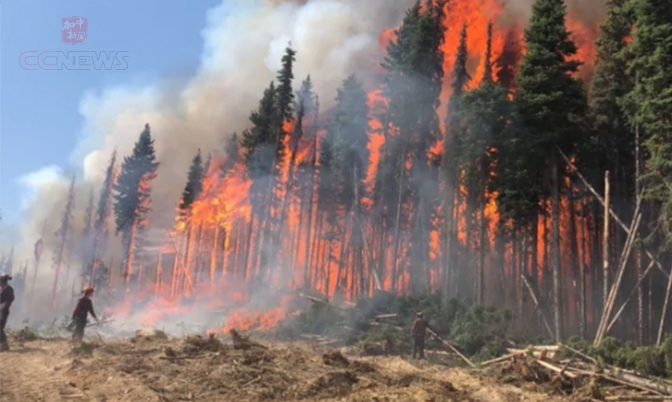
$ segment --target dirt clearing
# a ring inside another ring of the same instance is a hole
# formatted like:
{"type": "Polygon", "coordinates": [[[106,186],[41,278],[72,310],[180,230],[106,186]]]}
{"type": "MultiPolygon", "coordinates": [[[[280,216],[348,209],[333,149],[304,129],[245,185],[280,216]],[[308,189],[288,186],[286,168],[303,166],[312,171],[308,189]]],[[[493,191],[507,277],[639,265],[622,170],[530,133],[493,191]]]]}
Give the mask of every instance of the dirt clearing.
{"type": "Polygon", "coordinates": [[[25,341],[22,345],[14,341],[10,352],[0,355],[0,398],[2,402],[49,401],[127,401],[131,402],[156,401],[375,401],[434,401],[514,402],[519,401],[567,401],[566,397],[553,397],[484,377],[479,373],[396,357],[355,357],[309,343],[256,343],[236,333],[230,337],[194,336],[178,339],[169,339],[161,331],[141,331],[134,338],[122,341],[92,341],[74,349],[68,341],[62,339],[25,341]]]}

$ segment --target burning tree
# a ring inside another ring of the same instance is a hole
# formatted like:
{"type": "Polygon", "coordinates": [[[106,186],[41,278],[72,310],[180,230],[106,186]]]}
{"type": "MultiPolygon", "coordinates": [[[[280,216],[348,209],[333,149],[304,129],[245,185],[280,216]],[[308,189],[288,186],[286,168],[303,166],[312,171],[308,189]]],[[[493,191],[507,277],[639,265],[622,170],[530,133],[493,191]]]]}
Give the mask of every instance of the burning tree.
{"type": "Polygon", "coordinates": [[[133,268],[136,256],[136,251],[141,247],[143,231],[147,224],[146,217],[151,208],[151,181],[155,178],[159,163],[155,161],[154,141],[151,137],[149,123],[144,129],[135,145],[131,156],[125,158],[117,181],[114,185],[114,209],[116,224],[116,234],[122,233],[124,281],[128,285],[134,272],[133,268]]]}

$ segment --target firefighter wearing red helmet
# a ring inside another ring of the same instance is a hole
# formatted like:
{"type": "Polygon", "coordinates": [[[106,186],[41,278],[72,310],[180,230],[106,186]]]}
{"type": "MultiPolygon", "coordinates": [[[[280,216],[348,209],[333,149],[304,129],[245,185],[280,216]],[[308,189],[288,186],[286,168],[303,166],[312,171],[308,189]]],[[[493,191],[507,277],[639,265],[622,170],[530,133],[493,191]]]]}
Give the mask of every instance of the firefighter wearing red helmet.
{"type": "Polygon", "coordinates": [[[9,347],[7,341],[5,330],[10,311],[10,307],[15,298],[13,288],[7,282],[13,278],[11,276],[3,272],[0,276],[0,352],[8,351],[9,347]]]}
{"type": "Polygon", "coordinates": [[[98,320],[93,308],[91,297],[95,291],[92,287],[88,287],[83,290],[83,296],[79,299],[73,312],[72,319],[74,325],[73,338],[74,341],[82,341],[84,334],[84,330],[86,326],[88,314],[90,314],[97,322],[98,320]]]}

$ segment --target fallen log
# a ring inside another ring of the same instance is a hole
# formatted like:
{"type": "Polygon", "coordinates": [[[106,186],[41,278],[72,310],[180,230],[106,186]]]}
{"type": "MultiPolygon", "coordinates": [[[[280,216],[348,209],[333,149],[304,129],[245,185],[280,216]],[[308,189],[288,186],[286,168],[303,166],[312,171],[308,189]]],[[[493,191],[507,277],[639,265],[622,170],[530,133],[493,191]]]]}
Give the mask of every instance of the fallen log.
{"type": "Polygon", "coordinates": [[[531,355],[535,358],[540,359],[548,359],[554,361],[559,361],[562,357],[562,353],[560,347],[557,345],[549,345],[537,346],[531,345],[524,349],[507,348],[507,352],[511,354],[527,354],[531,355]]]}
{"type": "Polygon", "coordinates": [[[535,359],[535,362],[543,367],[556,373],[562,376],[562,375],[566,376],[570,378],[577,378],[577,374],[572,372],[568,370],[568,366],[563,367],[559,367],[540,359],[535,359]]]}
{"type": "Polygon", "coordinates": [[[654,393],[660,395],[668,395],[672,396],[672,385],[667,385],[666,383],[646,378],[640,375],[625,371],[612,366],[602,367],[599,372],[591,371],[591,367],[587,364],[583,362],[576,362],[575,365],[574,371],[580,371],[589,375],[596,375],[610,381],[631,387],[632,388],[654,393]]]}
{"type": "Polygon", "coordinates": [[[497,358],[491,359],[480,363],[480,366],[484,367],[498,363],[508,360],[517,356],[521,356],[525,354],[525,353],[526,352],[522,351],[520,352],[508,353],[508,354],[501,356],[497,358]]]}
{"type": "Polygon", "coordinates": [[[395,318],[399,315],[395,313],[396,314],[380,314],[375,316],[374,318],[377,319],[388,319],[395,318]]]}

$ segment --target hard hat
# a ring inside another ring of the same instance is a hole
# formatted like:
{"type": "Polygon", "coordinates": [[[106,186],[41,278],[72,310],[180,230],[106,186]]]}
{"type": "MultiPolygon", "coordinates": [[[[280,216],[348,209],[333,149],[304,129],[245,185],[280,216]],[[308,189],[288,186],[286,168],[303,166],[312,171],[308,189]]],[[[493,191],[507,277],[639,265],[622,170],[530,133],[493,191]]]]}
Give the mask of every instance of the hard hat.
{"type": "Polygon", "coordinates": [[[1,273],[0,276],[0,280],[6,280],[4,281],[11,280],[12,278],[9,274],[5,273],[1,273]]]}
{"type": "Polygon", "coordinates": [[[418,312],[416,315],[419,317],[423,317],[423,313],[422,312],[418,312]]]}
{"type": "Polygon", "coordinates": [[[92,287],[87,287],[83,289],[83,292],[86,296],[86,294],[90,294],[94,292],[94,288],[92,287]]]}

